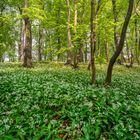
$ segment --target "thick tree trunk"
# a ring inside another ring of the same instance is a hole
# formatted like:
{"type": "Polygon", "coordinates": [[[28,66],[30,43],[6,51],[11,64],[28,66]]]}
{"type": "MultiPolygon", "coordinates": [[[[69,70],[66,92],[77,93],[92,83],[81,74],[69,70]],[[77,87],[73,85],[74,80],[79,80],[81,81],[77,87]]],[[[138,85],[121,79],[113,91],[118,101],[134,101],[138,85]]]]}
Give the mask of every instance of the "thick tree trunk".
{"type": "Polygon", "coordinates": [[[111,60],[110,60],[107,72],[106,81],[105,79],[105,84],[107,85],[111,84],[112,76],[112,72],[114,64],[116,61],[116,60],[120,54],[122,50],[124,45],[124,41],[126,36],[127,26],[128,28],[129,21],[131,17],[133,9],[134,0],[129,0],[129,5],[127,13],[123,26],[120,39],[119,44],[119,45],[111,58],[111,60]]]}
{"type": "Polygon", "coordinates": [[[96,83],[96,73],[95,58],[96,44],[96,23],[95,25],[96,17],[95,3],[96,5],[95,0],[91,0],[91,22],[90,20],[91,24],[91,36],[90,40],[91,44],[90,48],[91,50],[91,70],[92,74],[91,79],[91,83],[94,84],[96,83]]]}
{"type": "MultiPolygon", "coordinates": [[[[32,36],[31,27],[31,23],[29,17],[25,17],[24,20],[24,28],[25,26],[24,33],[24,40],[25,38],[24,43],[24,50],[23,51],[24,55],[23,62],[24,60],[23,65],[23,66],[28,68],[32,67],[32,36]]],[[[25,0],[25,8],[28,8],[28,0],[25,0]]]]}

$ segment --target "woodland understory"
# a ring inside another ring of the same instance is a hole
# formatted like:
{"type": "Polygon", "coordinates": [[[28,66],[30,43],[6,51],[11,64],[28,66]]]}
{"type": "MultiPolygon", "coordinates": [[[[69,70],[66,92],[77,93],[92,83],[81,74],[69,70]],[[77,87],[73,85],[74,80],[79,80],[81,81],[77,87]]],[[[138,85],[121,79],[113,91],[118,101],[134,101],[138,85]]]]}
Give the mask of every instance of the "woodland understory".
{"type": "Polygon", "coordinates": [[[0,140],[59,140],[63,139],[68,140],[140,140],[140,0],[0,0],[0,140]]]}

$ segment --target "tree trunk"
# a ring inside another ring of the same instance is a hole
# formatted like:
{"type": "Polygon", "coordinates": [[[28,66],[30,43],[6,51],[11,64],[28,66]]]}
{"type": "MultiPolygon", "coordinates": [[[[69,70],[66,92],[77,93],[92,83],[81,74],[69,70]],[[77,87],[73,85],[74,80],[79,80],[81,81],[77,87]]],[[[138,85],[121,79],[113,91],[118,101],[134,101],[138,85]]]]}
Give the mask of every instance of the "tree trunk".
{"type": "Polygon", "coordinates": [[[133,59],[134,58],[133,51],[133,47],[131,45],[131,56],[130,63],[130,67],[133,67],[133,62],[134,64],[133,59]]]}
{"type": "Polygon", "coordinates": [[[129,46],[127,40],[126,41],[126,47],[127,51],[128,63],[130,63],[130,52],[129,54],[130,50],[129,52],[129,46]]]}
{"type": "Polygon", "coordinates": [[[121,52],[121,65],[123,65],[123,63],[126,63],[126,60],[124,56],[123,49],[121,52]]]}
{"type": "MultiPolygon", "coordinates": [[[[85,39],[84,36],[85,36],[85,32],[84,32],[81,34],[81,37],[79,38],[79,59],[78,62],[84,62],[84,52],[83,53],[84,45],[86,45],[84,44],[84,40],[85,39]],[[84,38],[84,39],[83,39],[84,38]]],[[[78,19],[78,23],[79,23],[79,25],[84,25],[84,23],[85,21],[84,21],[84,17],[85,17],[85,5],[86,3],[82,3],[82,5],[81,5],[81,12],[79,11],[79,15],[81,18],[78,19]]]]}
{"type": "Polygon", "coordinates": [[[140,52],[140,29],[139,32],[139,41],[138,52],[140,52]]]}
{"type": "MultiPolygon", "coordinates": [[[[91,66],[93,68],[91,68],[92,70],[92,84],[95,83],[96,83],[96,77],[95,79],[96,75],[95,58],[96,44],[96,24],[95,22],[99,12],[101,5],[102,0],[98,0],[97,5],[97,9],[96,6],[96,0],[91,0],[91,22],[90,20],[91,24],[91,34],[90,41],[91,45],[90,49],[91,47],[91,51],[90,55],[94,54],[92,55],[94,56],[89,56],[91,57],[89,61],[88,69],[89,71],[91,66]],[[93,61],[95,62],[90,62],[93,61]]],[[[99,47],[99,44],[98,45],[99,47]]]]}
{"type": "Polygon", "coordinates": [[[139,53],[138,40],[138,36],[137,23],[137,19],[135,19],[135,46],[136,58],[138,65],[140,64],[139,57],[139,53]]]}
{"type": "Polygon", "coordinates": [[[111,58],[111,60],[110,60],[107,72],[107,74],[105,82],[106,85],[110,85],[111,84],[112,76],[112,72],[114,64],[116,61],[116,60],[120,54],[122,50],[124,45],[124,41],[126,36],[127,26],[128,28],[129,21],[131,17],[133,9],[134,0],[129,0],[129,5],[127,13],[123,26],[120,39],[119,44],[119,45],[111,58]]]}
{"type": "Polygon", "coordinates": [[[73,42],[74,46],[73,61],[73,68],[76,69],[78,68],[78,64],[77,51],[77,41],[76,37],[77,33],[77,19],[78,15],[76,14],[78,14],[77,9],[77,4],[78,0],[74,0],[74,35],[75,39],[74,37],[74,44],[73,42]]]}
{"type": "Polygon", "coordinates": [[[79,62],[84,62],[84,58],[83,49],[84,46],[82,38],[80,38],[78,42],[79,42],[79,47],[78,58],[79,56],[78,61],[79,62]]]}
{"type": "Polygon", "coordinates": [[[84,62],[84,58],[83,49],[83,45],[82,42],[79,50],[79,62],[84,62]]]}
{"type": "Polygon", "coordinates": [[[42,55],[43,41],[43,27],[42,29],[41,25],[39,25],[39,41],[38,54],[38,60],[41,61],[42,61],[42,55]]]}
{"type": "Polygon", "coordinates": [[[96,23],[95,25],[96,17],[96,10],[95,9],[96,5],[95,0],[91,0],[91,22],[90,20],[91,24],[91,35],[90,39],[91,45],[90,47],[91,51],[91,70],[92,74],[91,79],[91,83],[94,84],[96,83],[96,73],[95,58],[96,44],[96,23]]]}
{"type": "Polygon", "coordinates": [[[72,59],[71,50],[72,45],[71,38],[71,26],[70,28],[71,20],[71,14],[70,5],[70,1],[68,0],[66,0],[68,13],[68,23],[67,27],[68,41],[68,47],[67,56],[67,60],[66,64],[69,64],[67,65],[71,64],[72,59]]]}
{"type": "Polygon", "coordinates": [[[88,60],[88,45],[86,41],[85,46],[85,52],[84,50],[85,56],[85,64],[88,60]]]}
{"type": "MultiPolygon", "coordinates": [[[[29,17],[28,16],[24,18],[24,39],[25,37],[24,44],[24,55],[23,62],[24,60],[23,65],[23,66],[28,68],[32,67],[32,36],[31,27],[31,23],[29,17]]],[[[28,8],[28,0],[25,0],[25,8],[28,8]]]]}
{"type": "MultiPolygon", "coordinates": [[[[20,62],[22,57],[23,49],[23,20],[21,18],[20,23],[20,34],[18,46],[18,61],[20,62]]],[[[20,8],[19,7],[20,15],[22,15],[22,9],[20,8]]]]}
{"type": "MultiPolygon", "coordinates": [[[[61,48],[61,35],[60,30],[61,30],[59,26],[60,24],[61,10],[61,2],[60,0],[59,6],[57,10],[57,19],[56,20],[57,24],[56,22],[57,26],[57,30],[56,28],[57,36],[57,50],[59,51],[61,48]]],[[[59,61],[61,57],[60,53],[58,53],[57,56],[57,61],[59,61]]]]}

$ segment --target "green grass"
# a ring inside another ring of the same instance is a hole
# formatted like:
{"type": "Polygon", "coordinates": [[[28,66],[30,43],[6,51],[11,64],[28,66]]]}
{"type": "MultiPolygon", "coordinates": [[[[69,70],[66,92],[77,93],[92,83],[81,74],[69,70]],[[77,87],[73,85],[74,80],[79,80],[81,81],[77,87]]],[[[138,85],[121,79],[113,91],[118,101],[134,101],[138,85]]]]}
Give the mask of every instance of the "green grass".
{"type": "Polygon", "coordinates": [[[97,80],[98,86],[94,87],[90,85],[90,73],[86,70],[86,66],[82,65],[80,70],[75,71],[68,67],[66,67],[62,64],[53,63],[39,64],[35,64],[35,67],[31,69],[27,69],[19,67],[18,64],[6,64],[0,64],[0,139],[5,140],[14,140],[18,139],[25,140],[59,140],[63,139],[76,140],[140,140],[140,68],[136,67],[131,69],[115,66],[112,86],[106,89],[103,85],[105,77],[106,66],[98,66],[97,71],[98,71],[97,80]]]}

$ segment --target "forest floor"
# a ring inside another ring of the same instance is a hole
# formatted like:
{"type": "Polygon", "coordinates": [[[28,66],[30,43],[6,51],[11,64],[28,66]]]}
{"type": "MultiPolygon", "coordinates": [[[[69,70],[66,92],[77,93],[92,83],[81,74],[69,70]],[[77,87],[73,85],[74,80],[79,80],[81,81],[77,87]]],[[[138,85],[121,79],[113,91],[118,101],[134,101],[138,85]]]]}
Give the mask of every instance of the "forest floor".
{"type": "Polygon", "coordinates": [[[5,140],[14,140],[18,139],[25,140],[59,140],[63,139],[76,140],[116,140],[140,140],[140,67],[129,68],[129,69],[123,66],[115,66],[114,70],[112,86],[105,88],[103,84],[105,77],[107,65],[97,65],[97,87],[90,85],[90,73],[87,69],[87,65],[81,65],[79,70],[75,71],[61,63],[46,63],[34,64],[34,68],[28,69],[19,67],[19,64],[11,63],[1,64],[0,65],[0,139],[5,140]]]}

